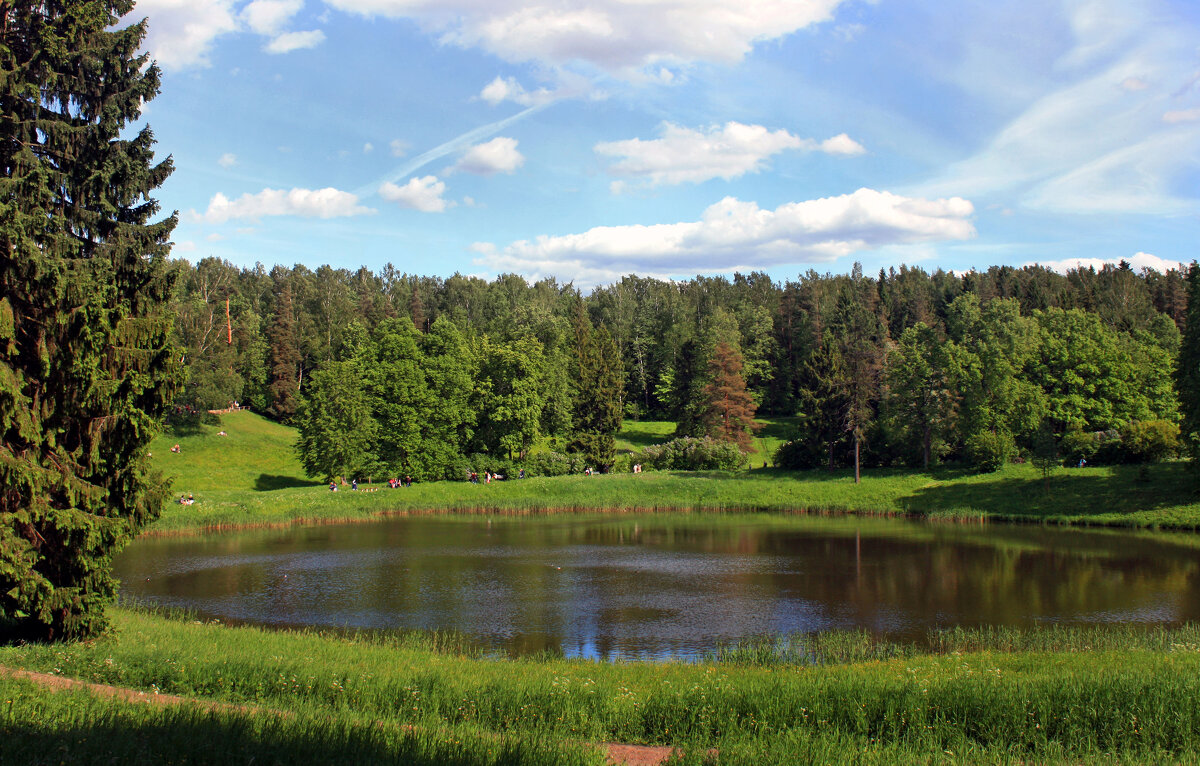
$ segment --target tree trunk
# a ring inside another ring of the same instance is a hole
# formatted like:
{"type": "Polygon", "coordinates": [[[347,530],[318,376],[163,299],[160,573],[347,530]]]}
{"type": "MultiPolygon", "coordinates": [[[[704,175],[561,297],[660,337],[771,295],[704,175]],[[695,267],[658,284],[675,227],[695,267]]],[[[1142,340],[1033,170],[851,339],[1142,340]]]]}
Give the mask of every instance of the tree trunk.
{"type": "Polygon", "coordinates": [[[923,439],[923,449],[924,469],[928,471],[931,457],[931,450],[932,430],[929,424],[926,424],[924,428],[923,439]]]}
{"type": "Polygon", "coordinates": [[[858,434],[855,434],[854,444],[855,448],[855,482],[856,484],[860,483],[860,440],[858,434]]]}

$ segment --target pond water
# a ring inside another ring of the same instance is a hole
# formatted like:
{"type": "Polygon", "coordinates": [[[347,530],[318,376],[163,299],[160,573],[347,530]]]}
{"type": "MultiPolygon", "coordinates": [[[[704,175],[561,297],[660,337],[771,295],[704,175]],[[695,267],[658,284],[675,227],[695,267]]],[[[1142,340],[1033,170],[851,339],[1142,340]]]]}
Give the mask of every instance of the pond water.
{"type": "Polygon", "coordinates": [[[912,521],[748,515],[647,515],[611,516],[485,517],[405,517],[370,523],[237,533],[203,538],[140,539],[116,558],[115,567],[124,599],[192,610],[202,617],[277,626],[453,630],[510,654],[549,650],[572,656],[646,658],[695,657],[722,643],[752,637],[857,627],[896,640],[921,640],[931,627],[1129,622],[1168,624],[1200,619],[1200,537],[992,525],[932,524],[912,521]]]}

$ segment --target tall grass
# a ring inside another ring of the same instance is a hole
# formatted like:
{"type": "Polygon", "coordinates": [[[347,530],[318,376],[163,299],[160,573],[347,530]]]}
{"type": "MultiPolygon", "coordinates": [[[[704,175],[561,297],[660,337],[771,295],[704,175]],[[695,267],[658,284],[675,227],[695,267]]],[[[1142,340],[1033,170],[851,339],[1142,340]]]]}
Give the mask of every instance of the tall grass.
{"type": "Polygon", "coordinates": [[[87,645],[14,647],[0,650],[0,663],[140,688],[320,715],[347,716],[434,731],[453,726],[515,735],[523,741],[619,741],[729,750],[722,760],[752,751],[785,753],[812,748],[855,748],[869,744],[883,753],[954,752],[1009,753],[1037,762],[1094,753],[1134,755],[1169,754],[1178,759],[1200,750],[1200,649],[1195,628],[1148,638],[1118,631],[1100,639],[1069,631],[1042,640],[1029,634],[949,633],[941,653],[911,651],[902,656],[854,659],[864,653],[862,638],[851,635],[818,646],[826,657],[842,652],[841,661],[822,664],[606,663],[562,659],[520,660],[481,659],[340,637],[203,624],[117,609],[113,636],[87,645]],[[1013,645],[1016,652],[958,650],[992,641],[1013,645]],[[1074,651],[1028,651],[1037,644],[1076,646],[1074,651]]]}

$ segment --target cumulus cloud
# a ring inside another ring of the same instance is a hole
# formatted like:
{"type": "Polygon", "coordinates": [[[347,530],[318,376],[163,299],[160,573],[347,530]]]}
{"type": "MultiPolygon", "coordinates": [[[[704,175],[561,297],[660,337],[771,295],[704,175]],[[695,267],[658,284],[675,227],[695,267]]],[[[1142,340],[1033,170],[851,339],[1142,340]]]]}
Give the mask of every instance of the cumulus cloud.
{"type": "Polygon", "coordinates": [[[302,49],[314,48],[325,40],[325,32],[319,30],[287,32],[274,37],[264,48],[267,53],[280,54],[302,49]]]}
{"type": "Polygon", "coordinates": [[[379,189],[379,193],[384,199],[408,208],[424,212],[444,212],[451,204],[442,197],[447,186],[435,176],[428,175],[420,178],[411,178],[403,187],[386,181],[379,189]]]}
{"type": "Polygon", "coordinates": [[[218,165],[223,168],[230,168],[236,165],[238,161],[235,154],[227,152],[221,155],[218,160],[218,165]]]}
{"type": "Polygon", "coordinates": [[[505,101],[509,101],[525,106],[529,106],[548,103],[556,98],[556,94],[545,88],[541,88],[533,92],[529,92],[513,77],[504,78],[498,76],[482,89],[479,97],[493,106],[505,101]]]}
{"type": "Polygon", "coordinates": [[[466,47],[478,47],[509,61],[541,61],[555,66],[579,60],[613,72],[640,69],[660,61],[678,62],[695,61],[737,62],[757,43],[780,38],[798,30],[830,19],[841,0],[576,0],[561,0],[553,4],[516,0],[329,0],[329,5],[354,14],[412,19],[441,35],[442,41],[466,47]]]}
{"type": "Polygon", "coordinates": [[[269,36],[277,34],[291,18],[297,14],[303,7],[303,0],[255,0],[245,6],[240,13],[241,18],[251,30],[259,34],[269,36]]]}
{"type": "Polygon", "coordinates": [[[161,67],[170,69],[209,65],[207,54],[212,43],[217,37],[238,30],[238,21],[234,14],[232,0],[139,0],[135,13],[137,17],[149,17],[150,23],[144,47],[161,67]]]}
{"type": "Polygon", "coordinates": [[[599,143],[594,148],[596,153],[618,159],[609,168],[609,172],[619,175],[645,178],[651,185],[697,183],[716,178],[728,180],[761,170],[770,156],[789,149],[826,152],[830,154],[851,155],[865,152],[864,148],[844,133],[821,142],[796,136],[783,129],[771,131],[762,126],[730,122],[722,126],[712,126],[705,131],[686,128],[667,122],[660,127],[661,138],[648,140],[634,139],[599,143]]]}
{"type": "Polygon", "coordinates": [[[205,213],[193,216],[204,222],[216,225],[231,220],[254,220],[270,216],[293,216],[324,219],[353,216],[374,213],[372,209],[359,205],[357,195],[330,187],[316,190],[297,188],[286,190],[266,189],[256,194],[244,194],[233,201],[220,192],[213,196],[205,213]]]}
{"type": "Polygon", "coordinates": [[[517,241],[499,249],[489,243],[477,243],[473,248],[480,254],[475,263],[500,271],[512,271],[536,278],[553,275],[590,284],[602,283],[631,272],[666,277],[680,274],[762,268],[786,264],[833,260],[856,252],[893,245],[968,239],[976,234],[970,219],[975,209],[969,201],[959,198],[928,200],[863,188],[851,194],[782,205],[774,210],[760,209],[757,204],[728,197],[709,207],[699,221],[664,224],[597,227],[582,233],[517,241]]]}
{"type": "Polygon", "coordinates": [[[1171,269],[1180,269],[1185,268],[1184,264],[1143,252],[1139,252],[1129,258],[1122,259],[1118,258],[1073,258],[1056,261],[1030,262],[1023,264],[1023,266],[1039,265],[1064,274],[1072,270],[1082,268],[1100,269],[1107,265],[1116,265],[1122,260],[1128,262],[1135,271],[1147,268],[1163,273],[1171,269]]]}
{"type": "Polygon", "coordinates": [[[518,140],[507,137],[497,137],[488,142],[471,146],[455,165],[454,169],[481,175],[491,175],[498,172],[511,173],[523,165],[525,158],[517,149],[518,140]]]}

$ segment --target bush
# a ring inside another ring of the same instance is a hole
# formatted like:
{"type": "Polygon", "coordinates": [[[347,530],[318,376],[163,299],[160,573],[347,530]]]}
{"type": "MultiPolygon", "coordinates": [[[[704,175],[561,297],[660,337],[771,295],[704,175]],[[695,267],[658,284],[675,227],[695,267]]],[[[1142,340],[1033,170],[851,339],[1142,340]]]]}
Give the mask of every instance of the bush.
{"type": "Polygon", "coordinates": [[[1012,436],[1006,432],[983,431],[972,435],[966,441],[965,445],[968,458],[973,465],[983,472],[993,472],[998,470],[1011,459],[1016,450],[1014,441],[1012,436]]]}
{"type": "Polygon", "coordinates": [[[483,453],[474,453],[467,456],[467,471],[474,471],[481,476],[487,472],[507,478],[517,478],[518,470],[513,462],[503,457],[490,455],[483,453]]]}
{"type": "Polygon", "coordinates": [[[534,477],[552,477],[578,473],[582,473],[585,467],[583,456],[550,451],[528,455],[524,463],[527,476],[534,477]]]}
{"type": "Polygon", "coordinates": [[[1069,466],[1078,465],[1081,459],[1093,463],[1100,448],[1102,439],[1100,434],[1084,431],[1081,423],[1076,422],[1071,424],[1061,438],[1059,447],[1064,463],[1069,466]]]}
{"type": "Polygon", "coordinates": [[[735,444],[708,438],[683,437],[666,442],[662,444],[649,446],[634,456],[633,461],[658,470],[742,470],[746,465],[747,458],[735,444]]]}
{"type": "Polygon", "coordinates": [[[1136,463],[1145,463],[1158,462],[1178,453],[1180,429],[1178,425],[1164,420],[1131,422],[1120,431],[1120,451],[1123,462],[1136,463]]]}

